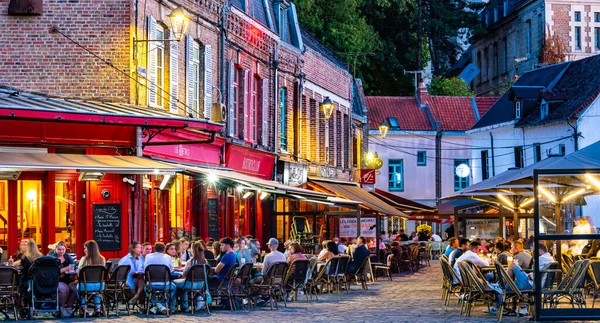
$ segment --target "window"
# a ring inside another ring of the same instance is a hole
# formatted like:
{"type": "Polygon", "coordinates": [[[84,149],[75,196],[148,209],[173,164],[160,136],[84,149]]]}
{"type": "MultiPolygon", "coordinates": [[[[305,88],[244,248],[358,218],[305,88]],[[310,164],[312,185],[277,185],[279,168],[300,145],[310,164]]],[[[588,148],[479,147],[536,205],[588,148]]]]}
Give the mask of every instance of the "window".
{"type": "Polygon", "coordinates": [[[546,102],[542,102],[540,110],[541,112],[541,117],[542,119],[546,117],[548,115],[549,111],[548,103],[546,102]]]}
{"type": "Polygon", "coordinates": [[[455,159],[454,162],[454,191],[458,191],[465,188],[469,186],[469,170],[468,172],[469,161],[465,159],[455,159]],[[457,167],[461,166],[461,172],[457,171],[457,167]],[[467,171],[463,165],[463,164],[467,166],[467,171]]]}
{"type": "Polygon", "coordinates": [[[230,119],[231,135],[234,137],[238,137],[238,114],[240,107],[240,76],[242,72],[240,68],[234,67],[232,73],[233,75],[233,79],[231,87],[232,93],[231,97],[232,103],[232,109],[230,119]]]}
{"type": "Polygon", "coordinates": [[[256,76],[250,78],[249,82],[251,83],[250,90],[249,110],[248,112],[249,116],[248,125],[249,138],[246,139],[253,143],[257,143],[257,113],[259,105],[258,101],[258,97],[259,83],[260,79],[256,76]]]}
{"type": "Polygon", "coordinates": [[[541,161],[541,145],[538,143],[537,143],[533,145],[534,162],[538,162],[541,161]]]}
{"type": "Polygon", "coordinates": [[[600,29],[599,27],[595,27],[594,30],[594,40],[595,48],[596,50],[600,50],[600,29]]]}
{"type": "Polygon", "coordinates": [[[492,21],[497,22],[498,20],[498,8],[496,7],[494,7],[493,18],[495,19],[492,21]]]}
{"type": "Polygon", "coordinates": [[[595,12],[594,15],[594,22],[600,22],[600,12],[595,12]]]}
{"type": "Polygon", "coordinates": [[[391,129],[400,129],[399,124],[396,118],[394,117],[388,117],[388,122],[391,129]]]}
{"type": "Polygon", "coordinates": [[[484,59],[484,76],[486,81],[488,80],[490,69],[489,52],[487,46],[484,50],[484,55],[483,53],[484,59]]]}
{"type": "MultiPolygon", "coordinates": [[[[476,61],[477,67],[481,72],[482,70],[482,55],[481,51],[478,51],[477,54],[476,61]]],[[[482,73],[478,73],[478,75],[477,77],[480,84],[482,81],[482,73]]]]}
{"type": "Polygon", "coordinates": [[[522,102],[518,101],[516,102],[515,103],[515,119],[520,119],[521,117],[521,103],[522,102]]]}
{"type": "Polygon", "coordinates": [[[489,12],[486,11],[484,14],[485,24],[486,26],[489,25],[489,12]]]}
{"type": "Polygon", "coordinates": [[[388,176],[388,191],[404,191],[403,172],[403,159],[390,159],[388,162],[388,166],[389,171],[388,176]]]}
{"type": "Polygon", "coordinates": [[[504,65],[503,72],[506,73],[508,72],[509,65],[508,60],[508,45],[507,38],[504,38],[503,41],[503,57],[504,55],[503,62],[504,65]]]}
{"type": "Polygon", "coordinates": [[[527,20],[526,23],[526,43],[527,53],[528,55],[531,54],[532,50],[532,29],[531,20],[527,20]]]}
{"type": "Polygon", "coordinates": [[[577,26],[575,28],[574,39],[575,37],[574,41],[575,49],[580,50],[582,49],[581,44],[581,27],[577,26]]]}
{"type": "Polygon", "coordinates": [[[514,147],[514,156],[515,164],[514,162],[515,168],[520,168],[524,167],[523,154],[523,147],[514,147]]]}
{"type": "Polygon", "coordinates": [[[503,12],[504,16],[507,16],[508,14],[508,2],[509,2],[508,0],[504,0],[503,3],[503,12]]]}
{"type": "Polygon", "coordinates": [[[559,154],[564,156],[566,153],[566,149],[564,144],[559,144],[559,154]]]}
{"type": "Polygon", "coordinates": [[[279,31],[280,37],[282,41],[286,41],[286,37],[287,37],[286,33],[287,27],[286,29],[287,19],[287,9],[284,5],[280,5],[279,10],[279,31]]]}
{"type": "Polygon", "coordinates": [[[499,72],[499,65],[498,48],[498,44],[496,41],[493,45],[493,76],[496,77],[498,76],[499,72]]]}
{"type": "Polygon", "coordinates": [[[481,162],[482,176],[482,180],[485,180],[489,178],[489,167],[488,154],[488,150],[482,150],[481,153],[481,162]]]}
{"type": "Polygon", "coordinates": [[[581,12],[579,11],[575,11],[574,14],[574,21],[577,22],[581,22],[581,12]]]}
{"type": "MultiPolygon", "coordinates": [[[[157,107],[163,107],[164,85],[164,71],[165,73],[164,64],[164,60],[165,56],[164,49],[164,42],[156,42],[156,64],[155,71],[156,79],[157,107]]],[[[165,39],[164,32],[164,28],[157,24],[156,29],[155,39],[160,40],[165,39]]]]}
{"type": "Polygon", "coordinates": [[[417,151],[417,166],[426,166],[426,151],[417,151]]]}
{"type": "Polygon", "coordinates": [[[286,101],[287,97],[285,88],[280,88],[280,121],[281,129],[280,127],[281,137],[281,149],[283,150],[287,150],[287,142],[286,123],[287,119],[286,110],[286,101]]]}

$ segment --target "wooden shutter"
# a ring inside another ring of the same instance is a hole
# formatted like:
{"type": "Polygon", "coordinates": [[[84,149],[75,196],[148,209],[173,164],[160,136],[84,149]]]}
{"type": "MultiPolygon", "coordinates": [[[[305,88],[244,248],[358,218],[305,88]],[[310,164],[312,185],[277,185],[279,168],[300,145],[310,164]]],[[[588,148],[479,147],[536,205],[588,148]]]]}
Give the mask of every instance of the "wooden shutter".
{"type": "MultiPolygon", "coordinates": [[[[147,66],[148,82],[148,105],[151,107],[157,107],[157,89],[156,85],[157,77],[156,71],[157,65],[157,55],[156,51],[157,43],[151,41],[147,43],[148,45],[148,62],[147,66]]],[[[156,33],[157,25],[156,21],[152,16],[148,16],[148,40],[156,39],[156,33]]]]}
{"type": "Polygon", "coordinates": [[[269,140],[270,115],[269,110],[270,112],[269,100],[270,94],[269,87],[270,83],[268,78],[264,78],[266,79],[262,79],[262,109],[259,111],[262,115],[262,135],[261,133],[262,141],[261,145],[268,147],[270,143],[269,140]]]}
{"type": "Polygon", "coordinates": [[[212,118],[212,92],[213,88],[212,71],[212,50],[211,45],[204,45],[204,107],[204,118],[211,120],[212,118]]]}
{"type": "Polygon", "coordinates": [[[248,127],[249,123],[248,124],[249,116],[249,107],[250,103],[249,96],[250,90],[248,85],[250,78],[250,70],[244,70],[243,76],[243,80],[241,81],[243,88],[243,94],[240,100],[240,108],[241,112],[238,117],[239,121],[238,123],[242,129],[240,129],[240,134],[243,134],[243,138],[240,139],[249,140],[249,131],[248,127]]]}
{"type": "Polygon", "coordinates": [[[170,49],[169,53],[170,57],[170,112],[176,114],[179,112],[178,105],[178,42],[174,41],[175,37],[173,32],[170,30],[170,39],[174,40],[170,42],[170,49]]]}
{"type": "Polygon", "coordinates": [[[233,83],[235,78],[235,74],[236,70],[232,61],[228,61],[227,66],[228,64],[228,76],[229,80],[228,85],[229,83],[228,92],[228,104],[229,112],[227,120],[229,125],[229,136],[232,137],[236,136],[236,131],[235,121],[233,117],[235,113],[234,108],[233,100],[234,102],[233,93],[233,83]]]}
{"type": "Polygon", "coordinates": [[[197,89],[194,89],[193,84],[194,71],[192,62],[193,58],[194,42],[195,42],[191,36],[187,35],[186,38],[186,89],[187,93],[186,98],[186,104],[188,107],[187,113],[192,115],[193,117],[197,117],[197,111],[193,111],[193,104],[194,96],[196,95],[197,89]]]}

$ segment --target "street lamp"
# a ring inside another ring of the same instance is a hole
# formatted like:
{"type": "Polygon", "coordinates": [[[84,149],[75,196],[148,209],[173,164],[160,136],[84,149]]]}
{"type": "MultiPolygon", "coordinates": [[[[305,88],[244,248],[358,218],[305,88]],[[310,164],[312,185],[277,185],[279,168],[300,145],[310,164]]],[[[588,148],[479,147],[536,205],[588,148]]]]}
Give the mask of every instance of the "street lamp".
{"type": "Polygon", "coordinates": [[[379,129],[380,135],[382,139],[386,139],[385,138],[390,127],[389,126],[388,122],[385,120],[380,124],[379,129]]]}
{"type": "Polygon", "coordinates": [[[190,17],[186,15],[185,10],[180,6],[173,10],[168,16],[174,36],[176,41],[180,41],[185,34],[188,28],[190,20],[190,17]]]}
{"type": "Polygon", "coordinates": [[[320,103],[320,108],[321,108],[323,112],[325,117],[324,119],[327,120],[331,117],[332,114],[334,109],[334,105],[333,103],[329,97],[325,97],[325,98],[321,104],[320,103]]]}

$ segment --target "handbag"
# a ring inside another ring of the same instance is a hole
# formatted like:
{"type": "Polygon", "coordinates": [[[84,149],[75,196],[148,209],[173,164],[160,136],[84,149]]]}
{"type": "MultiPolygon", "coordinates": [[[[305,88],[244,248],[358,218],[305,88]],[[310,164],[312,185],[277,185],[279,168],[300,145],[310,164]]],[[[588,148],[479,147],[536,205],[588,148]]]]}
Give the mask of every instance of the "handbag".
{"type": "Polygon", "coordinates": [[[209,304],[212,304],[212,297],[209,291],[208,282],[206,272],[206,264],[204,268],[205,286],[205,303],[208,309],[209,304]]]}

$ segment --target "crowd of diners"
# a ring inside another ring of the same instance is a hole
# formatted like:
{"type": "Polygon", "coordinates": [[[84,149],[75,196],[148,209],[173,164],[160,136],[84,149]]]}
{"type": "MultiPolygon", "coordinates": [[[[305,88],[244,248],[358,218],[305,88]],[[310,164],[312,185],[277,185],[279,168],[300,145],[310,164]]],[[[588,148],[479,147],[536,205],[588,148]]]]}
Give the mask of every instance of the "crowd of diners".
{"type": "MultiPolygon", "coordinates": [[[[370,254],[364,237],[359,237],[347,246],[339,243],[339,238],[331,241],[325,241],[319,255],[306,255],[300,244],[293,241],[286,241],[282,247],[276,238],[269,239],[263,251],[259,241],[251,236],[233,238],[226,237],[219,240],[210,239],[206,240],[199,238],[192,240],[185,237],[167,243],[159,242],[153,244],[134,241],[130,244],[128,252],[112,268],[122,265],[129,265],[130,269],[126,282],[132,296],[129,302],[132,306],[145,304],[146,290],[146,283],[143,275],[139,275],[148,265],[166,265],[170,270],[172,287],[171,304],[165,304],[155,299],[150,299],[151,307],[150,312],[154,314],[168,314],[167,305],[173,314],[179,306],[181,312],[187,312],[191,310],[190,306],[194,306],[195,312],[205,308],[205,300],[200,296],[190,302],[187,293],[177,293],[177,289],[183,288],[187,274],[194,265],[210,264],[211,259],[214,266],[206,278],[207,286],[218,286],[225,278],[232,266],[239,267],[246,263],[262,263],[258,271],[254,271],[250,284],[261,284],[263,276],[275,262],[286,262],[291,263],[295,260],[310,257],[318,257],[318,261],[324,263],[331,258],[343,253],[352,254],[352,259],[348,266],[348,272],[355,272],[370,254]]],[[[62,240],[48,246],[50,250],[47,256],[56,257],[60,262],[60,282],[58,288],[59,311],[54,316],[65,318],[73,317],[75,305],[80,299],[78,293],[81,285],[77,280],[77,274],[83,267],[95,265],[106,266],[106,259],[102,256],[96,241],[90,240],[84,243],[84,255],[77,261],[67,254],[67,246],[62,240]]],[[[19,245],[18,250],[5,265],[17,267],[21,272],[19,284],[25,289],[33,274],[29,269],[36,260],[43,256],[34,240],[22,240],[19,245]]],[[[99,317],[102,313],[101,299],[94,299],[94,313],[99,317]]],[[[270,299],[259,296],[257,305],[267,305],[270,299]]],[[[101,288],[100,284],[88,285],[87,291],[97,291],[101,288]]],[[[291,300],[288,292],[287,301],[291,300]]]]}

